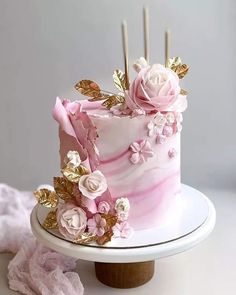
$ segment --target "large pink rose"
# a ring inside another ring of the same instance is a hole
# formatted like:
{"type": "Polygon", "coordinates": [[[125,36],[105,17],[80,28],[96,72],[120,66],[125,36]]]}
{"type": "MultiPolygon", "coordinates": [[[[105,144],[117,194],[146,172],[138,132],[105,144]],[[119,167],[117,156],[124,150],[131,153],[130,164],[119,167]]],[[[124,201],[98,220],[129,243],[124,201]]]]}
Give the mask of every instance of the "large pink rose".
{"type": "Polygon", "coordinates": [[[154,111],[167,111],[169,107],[175,103],[180,93],[179,79],[176,73],[160,64],[154,64],[154,65],[142,68],[138,73],[137,77],[132,83],[130,87],[129,91],[126,92],[125,97],[127,106],[132,110],[140,109],[148,113],[154,111]]]}
{"type": "Polygon", "coordinates": [[[79,237],[85,231],[87,224],[87,217],[85,212],[82,208],[78,207],[71,203],[67,203],[62,205],[61,206],[57,212],[57,217],[58,227],[61,234],[65,237],[71,239],[75,239],[79,237]]]}

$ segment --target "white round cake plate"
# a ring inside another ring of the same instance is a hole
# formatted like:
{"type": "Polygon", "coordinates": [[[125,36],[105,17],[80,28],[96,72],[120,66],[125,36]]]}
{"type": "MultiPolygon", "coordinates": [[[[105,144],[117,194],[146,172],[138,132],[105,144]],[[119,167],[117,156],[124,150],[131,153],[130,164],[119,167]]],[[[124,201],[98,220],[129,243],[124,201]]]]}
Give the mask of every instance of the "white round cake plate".
{"type": "Polygon", "coordinates": [[[182,193],[180,197],[178,208],[175,210],[170,210],[166,219],[170,221],[158,227],[145,230],[135,231],[132,237],[127,239],[115,239],[103,246],[99,246],[95,244],[85,245],[81,245],[75,244],[71,241],[66,241],[57,231],[46,231],[41,225],[48,211],[41,206],[36,205],[31,214],[31,224],[32,230],[37,239],[48,247],[66,255],[85,260],[98,262],[113,263],[129,263],[149,261],[159,258],[176,254],[188,250],[205,239],[210,234],[214,227],[216,218],[216,214],[215,209],[212,203],[204,194],[189,186],[182,184],[182,193]]]}

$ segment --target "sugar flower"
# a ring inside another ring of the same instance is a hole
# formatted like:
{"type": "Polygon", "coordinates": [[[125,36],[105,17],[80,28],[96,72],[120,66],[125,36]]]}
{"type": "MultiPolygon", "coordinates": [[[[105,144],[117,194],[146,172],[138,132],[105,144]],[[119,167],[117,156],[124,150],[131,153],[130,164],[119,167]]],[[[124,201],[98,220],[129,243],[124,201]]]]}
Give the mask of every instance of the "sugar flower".
{"type": "Polygon", "coordinates": [[[110,205],[105,201],[101,201],[100,203],[99,201],[98,207],[98,211],[99,213],[108,214],[108,213],[110,209],[110,205]]]}
{"type": "Polygon", "coordinates": [[[159,112],[158,112],[156,116],[149,122],[147,126],[148,130],[148,136],[151,137],[154,135],[161,134],[164,126],[166,123],[166,119],[164,115],[159,112]]]}
{"type": "Polygon", "coordinates": [[[115,203],[115,208],[116,212],[128,212],[130,209],[130,204],[128,198],[118,198],[115,203]]]}
{"type": "Polygon", "coordinates": [[[168,155],[170,159],[175,158],[177,154],[177,152],[175,148],[171,148],[168,152],[168,155]]]}
{"type": "Polygon", "coordinates": [[[74,167],[79,167],[79,166],[81,163],[81,161],[79,153],[76,151],[69,151],[66,156],[64,160],[64,162],[67,166],[74,167]]]}
{"type": "Polygon", "coordinates": [[[179,79],[176,73],[170,69],[163,66],[159,64],[155,64],[151,66],[141,67],[136,78],[131,84],[129,90],[125,94],[125,99],[126,103],[131,110],[138,108],[142,109],[147,113],[161,111],[168,111],[170,106],[174,105],[175,102],[179,100],[182,96],[179,95],[180,93],[179,79]]]}
{"type": "Polygon", "coordinates": [[[92,217],[94,218],[89,219],[87,223],[88,227],[88,232],[98,236],[103,236],[105,232],[106,220],[103,218],[102,218],[100,214],[97,214],[92,217]]]}
{"type": "Polygon", "coordinates": [[[85,231],[87,222],[87,219],[85,211],[82,208],[78,207],[71,203],[67,203],[62,205],[58,209],[57,213],[57,217],[58,227],[61,234],[65,237],[71,239],[75,239],[79,236],[85,231]]]}
{"type": "Polygon", "coordinates": [[[114,236],[112,237],[117,238],[119,237],[124,238],[128,238],[133,232],[132,226],[131,228],[129,224],[127,221],[123,221],[125,222],[117,223],[116,224],[116,225],[112,227],[113,232],[114,236]]]}
{"type": "Polygon", "coordinates": [[[83,195],[84,196],[90,199],[94,199],[103,194],[107,189],[107,184],[105,176],[98,170],[96,170],[90,174],[81,176],[79,180],[79,189],[80,191],[83,195]]]}
{"type": "Polygon", "coordinates": [[[147,140],[142,140],[139,142],[133,142],[130,146],[131,153],[130,160],[133,164],[144,163],[149,157],[153,157],[154,155],[150,142],[147,140]]]}

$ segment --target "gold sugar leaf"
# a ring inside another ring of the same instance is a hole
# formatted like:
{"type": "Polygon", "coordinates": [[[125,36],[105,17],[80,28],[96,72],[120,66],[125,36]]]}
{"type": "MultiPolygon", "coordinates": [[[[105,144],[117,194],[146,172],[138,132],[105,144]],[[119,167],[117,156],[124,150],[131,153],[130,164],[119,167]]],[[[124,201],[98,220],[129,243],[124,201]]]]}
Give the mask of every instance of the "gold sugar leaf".
{"type": "Polygon", "coordinates": [[[79,180],[82,175],[89,174],[89,170],[85,167],[81,165],[78,167],[71,167],[70,165],[66,165],[61,171],[64,176],[71,182],[76,183],[78,183],[79,180]]]}
{"type": "Polygon", "coordinates": [[[172,57],[174,58],[170,58],[167,63],[167,67],[168,67],[172,70],[178,75],[179,79],[185,78],[183,77],[188,73],[189,67],[187,64],[182,64],[180,57],[172,57]]]}
{"type": "Polygon", "coordinates": [[[169,58],[167,62],[167,67],[171,69],[175,72],[178,66],[182,64],[181,58],[179,57],[172,57],[174,58],[169,58]]]}
{"type": "Polygon", "coordinates": [[[93,102],[107,99],[113,94],[107,94],[101,93],[101,96],[99,97],[94,97],[88,100],[91,102],[93,102]]]}
{"type": "Polygon", "coordinates": [[[117,224],[118,217],[116,215],[108,214],[101,214],[102,218],[104,218],[106,221],[106,226],[107,230],[108,230],[114,226],[115,226],[116,222],[117,224]]]}
{"type": "Polygon", "coordinates": [[[189,67],[187,64],[183,64],[177,68],[176,73],[180,79],[184,78],[184,76],[188,73],[189,67]]]}
{"type": "Polygon", "coordinates": [[[109,231],[105,232],[103,236],[99,237],[97,237],[97,241],[96,239],[97,244],[102,245],[106,244],[107,242],[111,241],[112,235],[113,237],[113,233],[112,231],[109,231]]]}
{"type": "Polygon", "coordinates": [[[93,233],[84,233],[81,235],[73,241],[74,243],[79,244],[88,244],[92,242],[97,240],[97,236],[92,234],[93,233]]]}
{"type": "Polygon", "coordinates": [[[184,89],[181,89],[180,92],[180,94],[185,96],[186,95],[189,93],[184,89]]]}
{"type": "Polygon", "coordinates": [[[121,91],[123,91],[127,89],[126,84],[126,80],[125,73],[118,69],[114,71],[113,78],[114,83],[115,87],[119,89],[121,91]]]}
{"type": "Polygon", "coordinates": [[[75,89],[81,93],[82,94],[86,96],[93,97],[101,97],[101,92],[99,85],[93,81],[89,80],[81,80],[75,85],[75,89]]]}
{"type": "Polygon", "coordinates": [[[40,204],[48,208],[55,208],[57,206],[59,199],[58,201],[58,197],[56,193],[56,192],[46,189],[42,189],[35,191],[34,194],[39,204],[40,204]]]}
{"type": "Polygon", "coordinates": [[[57,210],[53,211],[50,211],[44,221],[42,226],[46,229],[54,229],[58,227],[57,218],[57,210]]]}
{"type": "Polygon", "coordinates": [[[123,96],[117,95],[111,95],[108,99],[103,102],[102,105],[108,109],[109,109],[114,106],[118,104],[121,104],[125,102],[125,100],[123,96]]]}
{"type": "Polygon", "coordinates": [[[74,193],[73,195],[74,188],[76,184],[63,177],[54,177],[54,188],[57,194],[60,198],[66,202],[73,199],[74,197],[74,193]]]}

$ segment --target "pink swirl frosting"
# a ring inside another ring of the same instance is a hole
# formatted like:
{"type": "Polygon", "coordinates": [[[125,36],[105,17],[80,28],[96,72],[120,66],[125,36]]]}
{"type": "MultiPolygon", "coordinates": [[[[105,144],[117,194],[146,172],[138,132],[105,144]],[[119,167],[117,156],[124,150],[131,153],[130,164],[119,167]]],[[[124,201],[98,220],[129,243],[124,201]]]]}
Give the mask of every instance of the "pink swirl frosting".
{"type": "Polygon", "coordinates": [[[129,90],[125,94],[126,103],[128,107],[132,110],[140,109],[148,113],[155,111],[167,111],[170,106],[174,104],[178,97],[180,93],[179,79],[176,73],[160,64],[154,64],[154,65],[142,68],[138,73],[137,77],[132,83],[129,90]]]}

